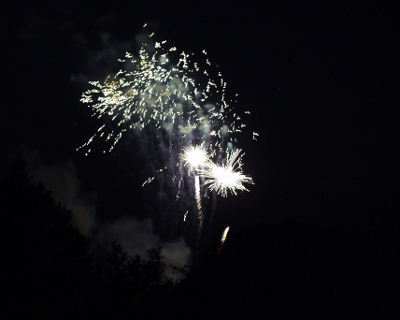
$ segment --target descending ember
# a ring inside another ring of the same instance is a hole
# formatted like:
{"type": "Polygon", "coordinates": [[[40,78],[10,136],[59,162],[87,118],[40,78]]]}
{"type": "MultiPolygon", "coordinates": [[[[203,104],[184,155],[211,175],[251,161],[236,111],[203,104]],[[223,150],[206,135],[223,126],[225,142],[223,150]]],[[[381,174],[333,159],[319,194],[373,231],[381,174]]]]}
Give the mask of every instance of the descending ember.
{"type": "Polygon", "coordinates": [[[221,250],[226,240],[228,232],[229,232],[230,227],[228,225],[224,230],[220,240],[220,246],[218,250],[219,251],[221,250]]]}

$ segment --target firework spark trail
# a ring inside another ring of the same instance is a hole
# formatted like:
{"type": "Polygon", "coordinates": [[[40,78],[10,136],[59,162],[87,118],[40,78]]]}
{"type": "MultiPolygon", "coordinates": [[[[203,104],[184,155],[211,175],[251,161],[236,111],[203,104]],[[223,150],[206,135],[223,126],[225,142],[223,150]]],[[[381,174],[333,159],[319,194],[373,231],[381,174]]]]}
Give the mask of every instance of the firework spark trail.
{"type": "Polygon", "coordinates": [[[199,176],[197,175],[195,175],[195,194],[198,213],[199,225],[199,230],[201,231],[203,224],[203,218],[201,201],[200,192],[200,185],[199,176]]]}
{"type": "Polygon", "coordinates": [[[192,147],[187,147],[183,149],[182,157],[185,162],[190,168],[189,170],[195,170],[195,195],[198,214],[199,224],[199,235],[201,231],[203,224],[203,219],[201,199],[200,190],[200,180],[198,175],[197,170],[206,164],[209,160],[208,156],[205,150],[200,146],[194,146],[196,147],[190,146],[192,147]]]}

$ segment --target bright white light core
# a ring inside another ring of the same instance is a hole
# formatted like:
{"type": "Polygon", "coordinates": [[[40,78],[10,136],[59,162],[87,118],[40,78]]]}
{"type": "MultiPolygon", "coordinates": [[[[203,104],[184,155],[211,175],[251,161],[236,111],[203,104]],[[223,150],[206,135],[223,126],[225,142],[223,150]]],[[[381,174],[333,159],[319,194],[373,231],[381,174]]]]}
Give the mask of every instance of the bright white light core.
{"type": "Polygon", "coordinates": [[[183,156],[184,161],[188,164],[193,168],[197,168],[207,162],[208,158],[206,151],[202,148],[198,146],[194,147],[193,146],[184,149],[183,156]]]}

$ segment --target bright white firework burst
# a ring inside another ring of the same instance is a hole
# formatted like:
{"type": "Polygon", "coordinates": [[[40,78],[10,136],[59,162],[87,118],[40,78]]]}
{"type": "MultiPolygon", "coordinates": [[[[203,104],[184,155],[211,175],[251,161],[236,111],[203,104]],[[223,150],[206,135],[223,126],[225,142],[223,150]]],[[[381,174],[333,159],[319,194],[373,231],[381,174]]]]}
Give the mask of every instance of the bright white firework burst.
{"type": "Polygon", "coordinates": [[[254,184],[252,178],[243,174],[241,161],[244,154],[241,154],[241,149],[236,149],[231,152],[227,151],[226,161],[220,165],[209,162],[207,168],[199,171],[199,175],[207,179],[205,183],[211,191],[215,191],[223,197],[227,197],[229,191],[235,195],[237,195],[237,190],[244,191],[250,191],[244,187],[243,183],[254,184]]]}
{"type": "Polygon", "coordinates": [[[185,162],[193,168],[196,169],[200,167],[198,166],[204,165],[209,161],[208,156],[206,150],[203,148],[199,146],[192,146],[188,147],[184,147],[183,150],[183,155],[182,157],[185,162]]]}

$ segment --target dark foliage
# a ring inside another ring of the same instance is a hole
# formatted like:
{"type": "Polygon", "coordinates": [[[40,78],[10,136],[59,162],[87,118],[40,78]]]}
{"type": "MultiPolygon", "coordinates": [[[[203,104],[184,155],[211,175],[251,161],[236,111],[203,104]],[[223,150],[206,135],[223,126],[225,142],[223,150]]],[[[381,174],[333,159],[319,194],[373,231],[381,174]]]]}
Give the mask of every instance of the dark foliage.
{"type": "Polygon", "coordinates": [[[63,207],[56,204],[49,192],[45,191],[43,186],[31,183],[22,161],[20,157],[1,179],[0,191],[1,233],[3,248],[2,257],[5,261],[2,265],[2,278],[4,285],[2,289],[6,298],[4,305],[7,309],[7,315],[17,318],[29,315],[56,316],[61,309],[65,316],[77,306],[81,306],[86,298],[84,289],[86,264],[88,251],[86,240],[72,224],[71,213],[63,207]],[[72,292],[81,294],[71,294],[72,292]]]}
{"type": "Polygon", "coordinates": [[[18,157],[16,161],[1,178],[0,185],[1,234],[3,243],[1,276],[2,284],[1,288],[4,298],[2,304],[5,308],[2,314],[9,318],[47,318],[51,319],[96,317],[101,319],[130,318],[138,314],[140,298],[152,287],[164,283],[163,273],[165,266],[162,261],[161,248],[149,250],[150,260],[145,262],[139,255],[132,259],[117,243],[112,243],[110,252],[93,253],[89,249],[88,241],[73,225],[71,212],[56,203],[49,192],[45,191],[42,185],[36,185],[31,182],[23,161],[18,157]]]}

